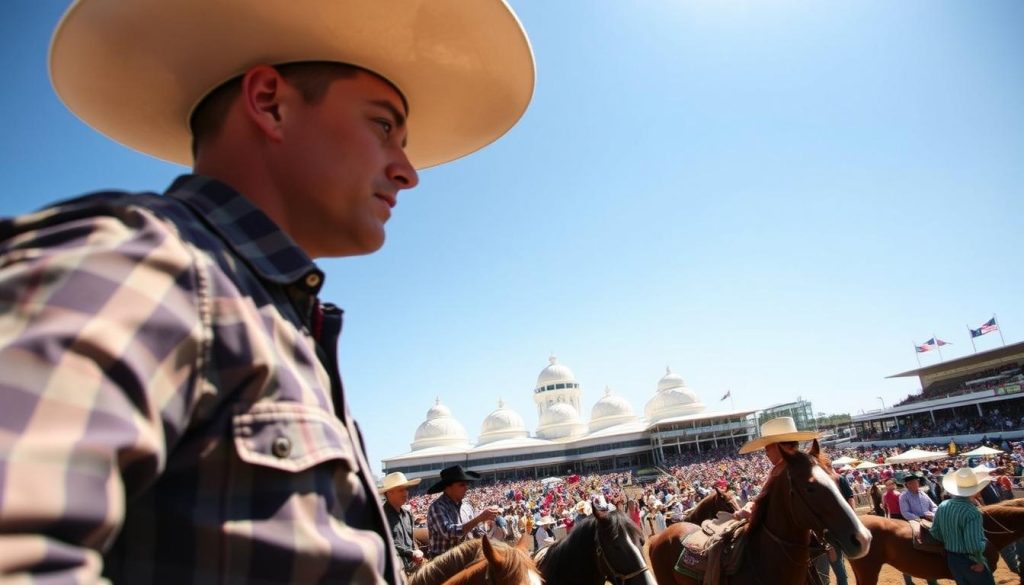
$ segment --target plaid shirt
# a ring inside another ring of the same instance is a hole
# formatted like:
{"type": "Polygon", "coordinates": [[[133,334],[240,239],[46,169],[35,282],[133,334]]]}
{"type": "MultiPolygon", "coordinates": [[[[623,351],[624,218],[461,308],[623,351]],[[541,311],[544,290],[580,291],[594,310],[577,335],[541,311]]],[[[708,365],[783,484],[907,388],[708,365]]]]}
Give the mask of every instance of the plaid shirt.
{"type": "MultiPolygon", "coordinates": [[[[446,494],[442,493],[429,507],[427,521],[429,544],[428,549],[430,557],[435,557],[458,545],[468,536],[464,529],[464,525],[475,517],[474,509],[466,498],[461,503],[457,503],[446,494]]],[[[483,530],[477,526],[472,532],[473,536],[483,536],[483,530]]]]}
{"type": "Polygon", "coordinates": [[[229,187],[203,177],[183,176],[162,197],[152,194],[97,193],[0,224],[0,580],[93,583],[103,579],[125,584],[399,583],[397,564],[358,429],[347,409],[335,358],[342,311],[316,300],[324,275],[270,219],[229,187]]]}

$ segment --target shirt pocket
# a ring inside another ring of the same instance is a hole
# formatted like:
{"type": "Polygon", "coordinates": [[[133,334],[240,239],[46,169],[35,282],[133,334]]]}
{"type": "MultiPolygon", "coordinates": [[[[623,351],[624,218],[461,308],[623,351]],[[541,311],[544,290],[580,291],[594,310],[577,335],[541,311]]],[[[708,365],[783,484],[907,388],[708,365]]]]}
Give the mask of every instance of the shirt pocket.
{"type": "Polygon", "coordinates": [[[352,440],[347,429],[331,414],[317,407],[299,403],[259,402],[233,417],[233,430],[235,446],[239,457],[247,463],[294,473],[302,472],[329,460],[353,472],[357,467],[352,440]]]}

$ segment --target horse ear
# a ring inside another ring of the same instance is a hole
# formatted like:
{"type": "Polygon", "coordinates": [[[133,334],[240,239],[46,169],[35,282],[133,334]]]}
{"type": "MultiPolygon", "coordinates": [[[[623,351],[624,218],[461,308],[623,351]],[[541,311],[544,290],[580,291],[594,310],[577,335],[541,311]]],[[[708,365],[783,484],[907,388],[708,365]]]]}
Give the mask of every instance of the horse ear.
{"type": "Polygon", "coordinates": [[[526,531],[524,531],[521,536],[515,547],[517,549],[525,551],[528,551],[529,549],[531,535],[526,531]]]}
{"type": "Polygon", "coordinates": [[[489,539],[485,534],[481,538],[481,543],[483,555],[489,562],[493,563],[498,560],[499,554],[495,550],[489,539]]]}
{"type": "Polygon", "coordinates": [[[818,459],[821,453],[819,444],[817,439],[813,439],[810,449],[808,451],[809,454],[818,459]]]}

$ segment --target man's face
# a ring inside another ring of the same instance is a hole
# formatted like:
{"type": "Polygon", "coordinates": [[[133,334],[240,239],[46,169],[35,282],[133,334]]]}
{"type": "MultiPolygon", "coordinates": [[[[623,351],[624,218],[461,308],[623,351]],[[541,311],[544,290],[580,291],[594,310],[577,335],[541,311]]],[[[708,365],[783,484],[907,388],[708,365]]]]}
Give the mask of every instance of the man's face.
{"type": "Polygon", "coordinates": [[[446,487],[444,491],[449,497],[458,502],[465,498],[464,497],[468,490],[468,482],[454,482],[446,487]]]}
{"type": "Polygon", "coordinates": [[[417,186],[418,178],[404,151],[406,137],[405,110],[401,97],[391,85],[370,73],[360,73],[352,77],[333,81],[321,102],[311,105],[297,98],[284,103],[291,110],[282,112],[283,137],[272,153],[273,177],[280,183],[274,186],[288,199],[282,202],[286,209],[290,234],[311,257],[360,255],[374,252],[382,246],[385,238],[384,225],[390,217],[399,191],[417,186]]]}
{"type": "Polygon", "coordinates": [[[398,509],[408,501],[408,489],[405,487],[397,487],[386,492],[385,496],[389,504],[398,509]]]}
{"type": "Polygon", "coordinates": [[[906,479],[905,482],[905,486],[910,492],[917,493],[919,490],[919,481],[915,479],[906,479]]]}

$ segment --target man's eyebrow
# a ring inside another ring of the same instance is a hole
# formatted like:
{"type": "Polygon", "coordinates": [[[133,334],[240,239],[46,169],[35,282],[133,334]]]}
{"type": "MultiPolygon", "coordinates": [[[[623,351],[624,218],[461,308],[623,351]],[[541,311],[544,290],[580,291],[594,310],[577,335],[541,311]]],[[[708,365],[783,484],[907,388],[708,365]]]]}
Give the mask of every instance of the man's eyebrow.
{"type": "MultiPolygon", "coordinates": [[[[405,127],[406,120],[405,115],[398,110],[390,101],[381,99],[379,100],[371,100],[370,103],[385,109],[390,113],[394,120],[396,127],[401,128],[405,127]]],[[[401,146],[405,147],[406,143],[404,138],[401,146]]]]}

